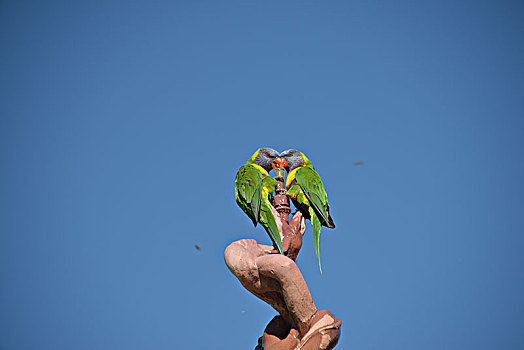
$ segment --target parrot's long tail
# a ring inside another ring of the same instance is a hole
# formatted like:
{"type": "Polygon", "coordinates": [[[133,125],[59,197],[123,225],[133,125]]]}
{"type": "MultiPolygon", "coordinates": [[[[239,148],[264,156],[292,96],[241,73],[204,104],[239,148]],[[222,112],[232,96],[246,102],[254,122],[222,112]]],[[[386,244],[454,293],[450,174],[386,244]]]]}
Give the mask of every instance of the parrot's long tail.
{"type": "Polygon", "coordinates": [[[270,208],[263,204],[260,211],[260,221],[263,226],[273,242],[273,246],[277,249],[280,254],[283,254],[283,248],[280,233],[276,222],[272,212],[270,208]]]}
{"type": "Polygon", "coordinates": [[[313,232],[314,244],[316,253],[318,260],[320,273],[322,274],[322,271],[320,257],[320,249],[319,247],[320,243],[320,239],[321,223],[318,217],[312,208],[310,208],[309,211],[310,213],[313,232]]]}

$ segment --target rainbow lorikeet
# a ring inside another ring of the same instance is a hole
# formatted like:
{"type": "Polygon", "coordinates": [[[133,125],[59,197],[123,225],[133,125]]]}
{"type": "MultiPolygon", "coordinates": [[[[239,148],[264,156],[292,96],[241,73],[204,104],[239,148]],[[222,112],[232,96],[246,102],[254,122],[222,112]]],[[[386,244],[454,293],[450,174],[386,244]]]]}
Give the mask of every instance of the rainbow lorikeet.
{"type": "Polygon", "coordinates": [[[272,205],[270,199],[274,191],[277,182],[273,177],[269,176],[269,171],[274,167],[273,162],[280,155],[276,150],[269,148],[259,148],[238,171],[235,182],[235,190],[236,202],[252,221],[255,226],[259,223],[262,225],[270,237],[275,248],[279,253],[283,254],[282,241],[274,215],[271,209],[272,205]]]}
{"type": "Polygon", "coordinates": [[[309,219],[312,224],[315,249],[319,264],[320,273],[322,272],[320,260],[320,251],[319,246],[321,225],[330,228],[336,228],[329,211],[329,206],[326,192],[319,174],[315,170],[310,160],[301,152],[295,149],[290,149],[281,153],[277,163],[284,167],[288,173],[286,181],[287,194],[292,200],[296,208],[303,214],[304,218],[309,219]]]}

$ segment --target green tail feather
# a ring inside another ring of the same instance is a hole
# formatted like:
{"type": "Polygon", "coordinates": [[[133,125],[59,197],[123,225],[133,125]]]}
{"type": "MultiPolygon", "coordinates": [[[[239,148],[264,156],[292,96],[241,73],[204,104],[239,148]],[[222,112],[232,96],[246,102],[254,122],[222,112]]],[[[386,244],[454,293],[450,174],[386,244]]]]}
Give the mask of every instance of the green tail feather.
{"type": "Polygon", "coordinates": [[[275,219],[271,210],[268,206],[268,204],[263,203],[261,207],[260,216],[260,222],[270,237],[273,243],[273,246],[277,249],[280,254],[283,254],[283,249],[281,237],[275,219]]]}
{"type": "Polygon", "coordinates": [[[312,208],[310,206],[309,210],[311,217],[311,221],[312,225],[314,242],[316,254],[318,259],[320,273],[322,274],[322,271],[320,257],[320,247],[319,249],[320,239],[321,223],[318,217],[312,208]]]}

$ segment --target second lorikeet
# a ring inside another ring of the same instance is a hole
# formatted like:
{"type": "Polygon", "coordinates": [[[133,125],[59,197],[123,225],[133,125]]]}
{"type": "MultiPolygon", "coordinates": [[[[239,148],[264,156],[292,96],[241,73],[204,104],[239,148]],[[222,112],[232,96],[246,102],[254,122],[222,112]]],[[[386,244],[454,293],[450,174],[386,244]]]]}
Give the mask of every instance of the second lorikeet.
{"type": "Polygon", "coordinates": [[[295,149],[290,149],[281,153],[280,156],[276,161],[280,166],[284,166],[288,173],[286,181],[287,194],[292,200],[296,208],[303,214],[304,218],[309,219],[312,223],[314,243],[319,265],[320,272],[322,272],[320,260],[320,254],[319,243],[321,226],[325,226],[329,228],[336,228],[329,211],[329,206],[326,192],[319,174],[315,170],[310,160],[301,152],[295,149]]]}

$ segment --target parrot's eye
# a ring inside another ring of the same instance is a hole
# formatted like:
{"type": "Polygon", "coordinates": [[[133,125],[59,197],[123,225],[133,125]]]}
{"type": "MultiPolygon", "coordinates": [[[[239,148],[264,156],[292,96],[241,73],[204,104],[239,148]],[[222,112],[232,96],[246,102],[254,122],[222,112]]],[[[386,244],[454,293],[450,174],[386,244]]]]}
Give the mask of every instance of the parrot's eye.
{"type": "Polygon", "coordinates": [[[289,153],[288,156],[291,156],[289,157],[293,156],[293,153],[289,153]]]}
{"type": "Polygon", "coordinates": [[[265,157],[271,158],[271,155],[268,153],[264,154],[267,156],[265,157]]]}

